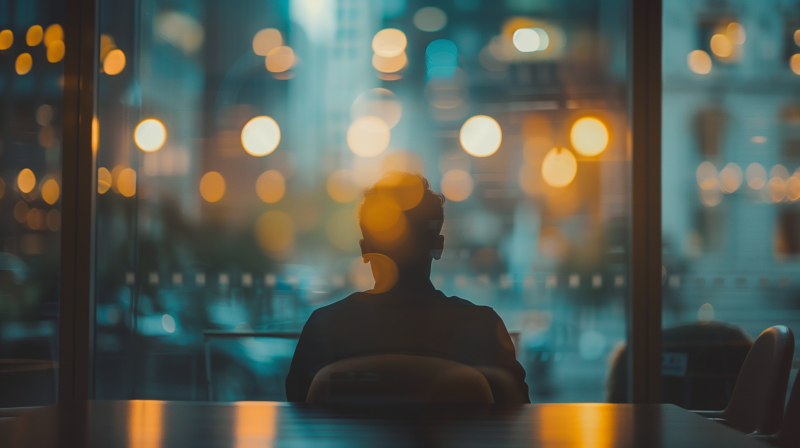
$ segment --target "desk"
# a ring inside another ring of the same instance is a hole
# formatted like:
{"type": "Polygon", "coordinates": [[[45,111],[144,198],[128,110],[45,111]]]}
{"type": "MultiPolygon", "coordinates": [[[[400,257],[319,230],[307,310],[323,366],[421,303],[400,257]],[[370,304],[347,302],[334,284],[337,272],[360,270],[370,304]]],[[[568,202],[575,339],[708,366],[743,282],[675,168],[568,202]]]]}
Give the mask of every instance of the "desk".
{"type": "MultiPolygon", "coordinates": [[[[583,447],[602,448],[623,447],[700,448],[763,447],[768,446],[745,435],[671,405],[553,404],[542,404],[475,408],[442,406],[390,408],[324,408],[301,404],[262,402],[216,403],[139,401],[99,401],[90,403],[84,416],[88,422],[88,441],[79,446],[111,448],[118,447],[227,447],[248,448],[274,446],[307,447],[439,447],[583,447]]],[[[12,446],[53,446],[55,421],[69,419],[68,413],[60,413],[55,405],[15,418],[13,431],[0,433],[13,434],[16,441],[12,446]]]]}

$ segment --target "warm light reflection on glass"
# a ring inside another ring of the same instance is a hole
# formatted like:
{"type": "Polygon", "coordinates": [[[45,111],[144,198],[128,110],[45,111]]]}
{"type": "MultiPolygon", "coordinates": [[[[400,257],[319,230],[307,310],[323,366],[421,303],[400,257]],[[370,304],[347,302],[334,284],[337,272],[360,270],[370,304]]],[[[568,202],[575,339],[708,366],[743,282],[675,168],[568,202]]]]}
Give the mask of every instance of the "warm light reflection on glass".
{"type": "Polygon", "coordinates": [[[243,147],[247,153],[253,156],[259,157],[267,155],[273,152],[279,145],[281,138],[281,133],[280,128],[276,121],[268,116],[258,116],[249,120],[242,129],[241,134],[241,142],[243,147]]]}
{"type": "Polygon", "coordinates": [[[373,67],[380,72],[385,73],[393,73],[399,71],[405,67],[407,63],[407,56],[405,52],[403,52],[395,56],[387,57],[381,56],[377,53],[373,55],[372,62],[373,67]]]}
{"type": "Polygon", "coordinates": [[[51,179],[46,180],[41,187],[41,191],[42,199],[47,203],[52,205],[56,203],[60,195],[60,188],[58,183],[55,179],[49,178],[51,179]]]}
{"type": "Polygon", "coordinates": [[[261,215],[257,220],[255,224],[255,232],[256,238],[261,248],[269,255],[278,258],[282,258],[286,256],[294,244],[295,228],[291,217],[284,212],[277,210],[271,210],[261,215]]]}
{"type": "Polygon", "coordinates": [[[385,255],[378,253],[370,253],[362,256],[363,259],[369,262],[370,267],[374,281],[374,286],[369,290],[366,291],[369,293],[382,293],[387,291],[394,287],[399,277],[399,272],[397,266],[392,259],[385,255]]]}
{"type": "Polygon", "coordinates": [[[91,140],[92,151],[96,154],[98,149],[99,143],[99,124],[98,120],[96,116],[92,117],[91,140]]]}
{"type": "Polygon", "coordinates": [[[407,44],[407,39],[405,34],[398,29],[388,28],[389,29],[384,29],[375,34],[372,41],[372,48],[375,54],[385,58],[391,58],[399,55],[405,51],[407,44]]]}
{"type": "Polygon", "coordinates": [[[394,93],[387,89],[381,88],[375,88],[363,93],[356,98],[352,105],[350,110],[351,116],[351,120],[356,120],[363,117],[372,116],[380,118],[392,129],[399,121],[402,115],[402,108],[400,103],[394,93]]]}
{"type": "Polygon", "coordinates": [[[609,134],[607,128],[599,119],[592,117],[584,117],[577,120],[573,125],[570,132],[570,140],[575,150],[580,154],[587,156],[596,156],[605,150],[608,145],[609,139],[609,134]]]}
{"type": "Polygon", "coordinates": [[[100,167],[98,170],[97,183],[98,193],[103,194],[107,192],[111,188],[112,184],[112,176],[108,169],[104,167],[100,167]]]}
{"type": "Polygon", "coordinates": [[[758,163],[752,163],[745,169],[745,178],[749,187],[754,190],[759,190],[763,188],[766,184],[767,180],[767,175],[766,171],[764,167],[758,163]]]}
{"type": "Polygon", "coordinates": [[[274,203],[279,201],[284,195],[286,188],[284,176],[278,170],[268,170],[261,174],[256,181],[256,193],[259,198],[266,203],[274,203]]]}
{"type": "Polygon", "coordinates": [[[294,51],[289,46],[280,46],[273,49],[267,54],[265,62],[268,71],[274,73],[279,73],[287,71],[293,66],[295,59],[294,51]]]}
{"type": "Polygon", "coordinates": [[[447,23],[447,16],[445,12],[439,8],[431,6],[429,7],[424,7],[418,10],[414,15],[413,22],[416,27],[422,31],[429,32],[435,32],[444,28],[447,23]]]}
{"type": "Polygon", "coordinates": [[[199,186],[200,193],[204,200],[211,203],[219,201],[224,196],[226,188],[225,180],[221,174],[215,171],[211,171],[202,176],[199,186]]]}
{"type": "Polygon", "coordinates": [[[58,24],[51,24],[46,30],[44,34],[44,44],[48,47],[54,43],[59,42],[63,45],[63,41],[64,37],[63,28],[58,24]]]}
{"type": "Polygon", "coordinates": [[[484,115],[479,115],[469,118],[462,126],[459,135],[459,139],[462,147],[468,154],[478,157],[486,157],[492,155],[499,149],[502,139],[502,132],[500,127],[496,120],[491,117],[484,115]]]}
{"type": "Polygon", "coordinates": [[[731,56],[733,52],[733,43],[730,38],[726,35],[722,34],[714,34],[711,38],[710,43],[710,47],[713,53],[717,56],[722,58],[726,58],[731,56]]]}
{"type": "Polygon", "coordinates": [[[794,74],[800,75],[800,54],[795,54],[791,56],[790,61],[790,67],[794,74]]]}
{"type": "Polygon", "coordinates": [[[254,37],[252,43],[253,50],[256,55],[263,56],[267,56],[269,52],[283,44],[283,40],[279,30],[271,28],[259,30],[254,37]]]}
{"type": "Polygon", "coordinates": [[[350,202],[356,199],[362,191],[357,182],[354,173],[349,170],[339,170],[330,174],[326,183],[326,188],[329,195],[335,202],[344,203],[350,202]]]}
{"type": "Polygon", "coordinates": [[[740,45],[745,43],[746,39],[746,33],[744,27],[738,23],[732,22],[728,24],[726,29],[728,36],[735,44],[740,45]]]}
{"type": "Polygon", "coordinates": [[[36,184],[36,178],[33,172],[30,169],[26,168],[19,172],[17,179],[17,185],[19,189],[22,193],[30,193],[34,188],[36,184]]]}
{"type": "Polygon", "coordinates": [[[15,70],[17,74],[22,75],[29,73],[32,67],[32,56],[28,53],[21,53],[17,58],[15,64],[15,70]]]}
{"type": "Polygon", "coordinates": [[[126,197],[131,197],[135,195],[136,191],[136,173],[133,169],[129,168],[125,168],[120,171],[117,177],[115,182],[117,189],[119,193],[126,197]]]}
{"type": "Polygon", "coordinates": [[[698,167],[696,171],[696,179],[699,187],[704,190],[710,190],[718,187],[719,182],[718,179],[718,175],[716,167],[710,162],[704,160],[698,167]]]}
{"type": "Polygon", "coordinates": [[[6,50],[12,46],[14,38],[12,30],[7,29],[0,31],[0,50],[6,50]]]}
{"type": "Polygon", "coordinates": [[[471,175],[465,171],[457,169],[447,171],[442,177],[441,184],[442,194],[449,200],[457,202],[466,200],[471,194],[474,188],[474,183],[471,175]]]}
{"type": "Polygon", "coordinates": [[[556,188],[564,187],[568,185],[575,179],[577,172],[577,161],[572,152],[565,148],[553,148],[546,154],[542,163],[542,169],[541,169],[543,180],[549,185],[556,188]]]}
{"type": "Polygon", "coordinates": [[[788,179],[786,183],[786,196],[788,200],[792,201],[796,201],[800,200],[800,175],[796,173],[788,179]]]}
{"type": "Polygon", "coordinates": [[[52,63],[56,63],[62,60],[65,54],[65,47],[63,41],[57,40],[47,45],[47,50],[46,54],[48,62],[52,63]]]}
{"type": "Polygon", "coordinates": [[[149,152],[155,152],[162,148],[165,143],[167,136],[166,128],[162,122],[154,118],[150,118],[142,121],[137,125],[134,131],[134,140],[136,144],[142,151],[149,152]]]}
{"type": "Polygon", "coordinates": [[[721,188],[724,193],[732,193],[738,190],[742,183],[743,179],[743,173],[740,167],[734,163],[729,163],[719,172],[720,184],[721,188]]]}
{"type": "Polygon", "coordinates": [[[28,30],[26,34],[26,43],[31,47],[39,45],[42,41],[43,37],[43,30],[41,26],[37,25],[32,25],[28,30]]]}
{"type": "Polygon", "coordinates": [[[234,448],[252,448],[272,446],[276,431],[276,407],[268,404],[260,403],[238,402],[234,404],[235,416],[234,425],[234,435],[235,441],[234,448]]]}
{"type": "Polygon", "coordinates": [[[347,134],[347,142],[350,149],[357,155],[364,157],[373,157],[383,152],[389,145],[391,136],[390,129],[386,122],[377,117],[371,116],[367,116],[354,121],[349,128],[347,134]]]}
{"type": "Polygon", "coordinates": [[[780,177],[776,176],[770,179],[768,183],[768,191],[770,198],[773,202],[782,202],[786,195],[786,181],[780,177]]]}
{"type": "Polygon", "coordinates": [[[698,322],[704,325],[710,323],[714,318],[714,309],[712,305],[708,303],[704,303],[698,310],[697,314],[697,318],[698,322]]]}
{"type": "Polygon", "coordinates": [[[114,49],[109,51],[103,60],[103,70],[106,74],[111,75],[116,75],[122,72],[126,65],[126,57],[123,51],[119,49],[114,49]]]}
{"type": "Polygon", "coordinates": [[[690,69],[695,73],[700,74],[707,74],[711,71],[712,67],[712,62],[710,56],[705,51],[701,50],[694,50],[688,54],[687,59],[687,64],[690,69]]]}
{"type": "Polygon", "coordinates": [[[158,448],[162,446],[163,428],[163,401],[139,400],[128,401],[128,446],[139,448],[158,448]]]}
{"type": "Polygon", "coordinates": [[[619,431],[616,427],[617,421],[614,414],[610,413],[607,405],[599,404],[582,404],[578,405],[566,405],[546,406],[537,411],[539,419],[537,427],[540,431],[539,439],[543,445],[548,446],[552,445],[599,448],[611,448],[616,446],[615,434],[619,431]]]}

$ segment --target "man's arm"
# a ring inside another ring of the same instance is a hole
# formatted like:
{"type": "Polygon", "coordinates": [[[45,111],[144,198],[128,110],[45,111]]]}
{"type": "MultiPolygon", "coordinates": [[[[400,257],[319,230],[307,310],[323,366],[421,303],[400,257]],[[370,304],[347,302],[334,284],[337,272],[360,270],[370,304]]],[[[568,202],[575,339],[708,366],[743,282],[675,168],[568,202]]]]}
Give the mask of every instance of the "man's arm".
{"type": "Polygon", "coordinates": [[[513,343],[505,325],[497,313],[491,310],[491,316],[489,332],[495,334],[489,356],[492,361],[490,366],[486,368],[479,368],[490,384],[496,403],[530,403],[528,392],[528,387],[525,381],[526,372],[516,358],[516,353],[513,343]]]}
{"type": "Polygon", "coordinates": [[[309,318],[304,326],[293,356],[289,371],[285,383],[287,401],[292,402],[305,402],[311,384],[316,373],[314,367],[315,361],[320,358],[322,349],[320,346],[320,334],[318,320],[315,316],[318,312],[314,311],[309,318]]]}

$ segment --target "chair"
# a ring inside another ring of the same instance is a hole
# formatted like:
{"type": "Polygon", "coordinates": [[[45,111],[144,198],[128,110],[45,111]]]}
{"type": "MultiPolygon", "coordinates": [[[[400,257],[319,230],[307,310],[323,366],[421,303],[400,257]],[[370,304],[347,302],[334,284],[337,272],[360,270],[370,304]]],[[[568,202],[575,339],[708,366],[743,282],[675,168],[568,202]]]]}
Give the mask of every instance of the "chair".
{"type": "Polygon", "coordinates": [[[780,428],[783,417],[783,411],[794,348],[794,338],[790,329],[784,326],[773,326],[764,331],[755,341],[745,360],[735,386],[728,406],[723,411],[694,411],[699,415],[720,421],[742,432],[764,435],[776,433],[780,428]]]}
{"type": "Polygon", "coordinates": [[[781,430],[772,438],[779,446],[786,447],[796,447],[800,446],[800,373],[795,379],[786,409],[781,430]]]}
{"type": "Polygon", "coordinates": [[[485,377],[475,369],[460,363],[444,359],[432,357],[396,354],[387,354],[345,359],[326,366],[317,373],[310,387],[306,402],[322,404],[344,403],[375,404],[455,403],[492,404],[493,400],[491,389],[485,377]]]}

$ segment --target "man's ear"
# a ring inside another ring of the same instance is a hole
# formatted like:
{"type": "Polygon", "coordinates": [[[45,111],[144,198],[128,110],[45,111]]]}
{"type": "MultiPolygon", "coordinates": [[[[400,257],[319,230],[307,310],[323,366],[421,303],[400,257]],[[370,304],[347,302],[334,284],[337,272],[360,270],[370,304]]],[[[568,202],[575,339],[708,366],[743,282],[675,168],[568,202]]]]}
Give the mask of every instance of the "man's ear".
{"type": "Polygon", "coordinates": [[[432,248],[431,253],[431,257],[436,260],[442,259],[441,258],[444,247],[444,235],[437,235],[432,248]]]}
{"type": "Polygon", "coordinates": [[[368,263],[368,261],[366,255],[372,253],[371,247],[370,247],[368,241],[367,243],[365,239],[361,239],[360,241],[359,239],[359,245],[362,255],[362,259],[364,263],[368,263]]]}

